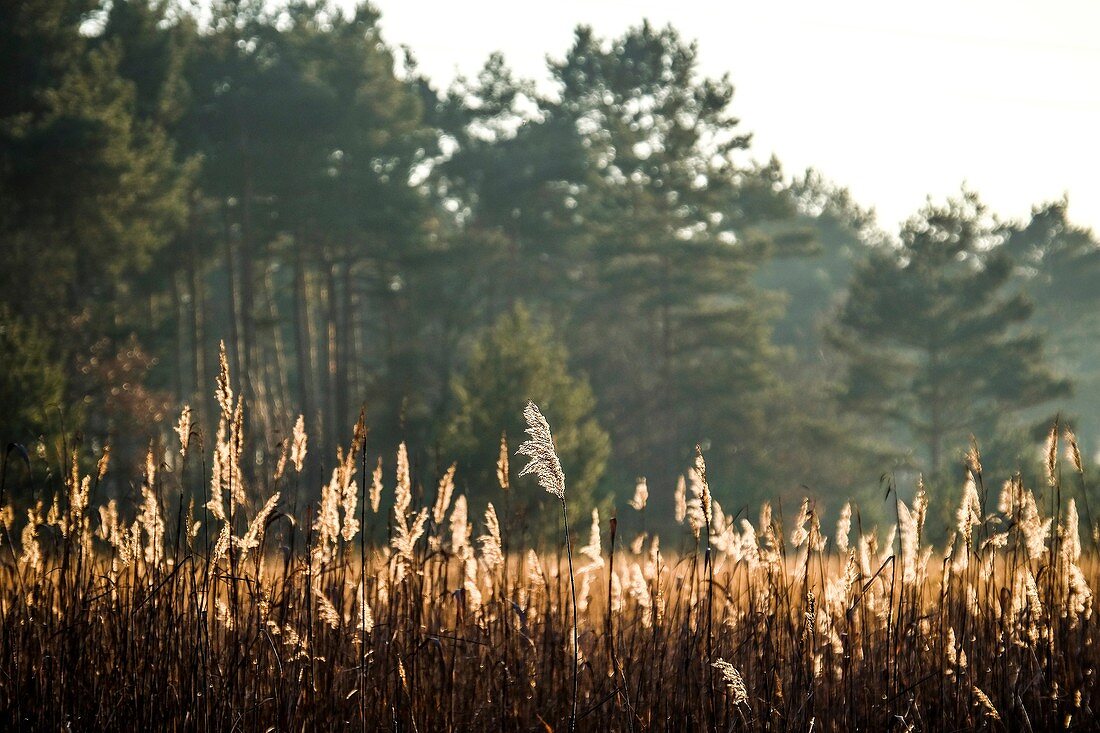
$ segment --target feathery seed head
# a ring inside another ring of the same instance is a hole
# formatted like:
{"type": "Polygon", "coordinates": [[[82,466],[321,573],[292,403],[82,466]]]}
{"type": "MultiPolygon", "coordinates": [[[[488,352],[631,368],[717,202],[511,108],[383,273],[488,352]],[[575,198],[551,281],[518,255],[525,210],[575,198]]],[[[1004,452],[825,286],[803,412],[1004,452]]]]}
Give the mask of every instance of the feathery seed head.
{"type": "Polygon", "coordinates": [[[648,489],[645,477],[639,477],[637,480],[634,495],[629,504],[632,508],[639,512],[645,509],[648,498],[648,489]]]}
{"type": "Polygon", "coordinates": [[[379,509],[382,490],[382,479],[383,469],[381,456],[379,456],[377,463],[372,475],[372,483],[370,491],[370,504],[373,512],[377,513],[379,509]]]}
{"type": "Polygon", "coordinates": [[[486,566],[491,569],[504,564],[504,560],[499,522],[495,508],[490,501],[485,514],[487,533],[478,538],[482,551],[482,559],[486,566]]]}
{"type": "Polygon", "coordinates": [[[675,501],[675,519],[677,523],[682,524],[685,520],[687,512],[686,489],[686,482],[685,477],[681,474],[677,479],[674,497],[675,501]]]}
{"type": "Polygon", "coordinates": [[[452,463],[439,482],[436,501],[433,507],[432,518],[435,525],[441,525],[450,506],[452,496],[454,488],[454,477],[456,470],[456,464],[452,463]]]}
{"type": "Polygon", "coordinates": [[[748,699],[748,693],[743,679],[739,671],[730,663],[720,658],[711,665],[720,671],[729,691],[733,693],[735,705],[740,704],[747,703],[748,699]]]}
{"type": "Polygon", "coordinates": [[[502,490],[507,491],[510,487],[508,446],[506,432],[501,432],[500,449],[496,466],[498,483],[502,490]]]}
{"type": "Polygon", "coordinates": [[[540,486],[563,502],[565,501],[565,476],[555,449],[550,427],[538,407],[532,402],[528,402],[523,413],[528,426],[526,431],[531,438],[520,445],[517,453],[528,456],[530,460],[518,475],[522,477],[529,474],[535,475],[540,486]]]}
{"type": "Polygon", "coordinates": [[[1044,466],[1049,487],[1054,487],[1057,482],[1058,427],[1057,421],[1050,429],[1044,449],[1044,466]]]}
{"type": "Polygon", "coordinates": [[[289,458],[296,471],[300,473],[307,453],[307,437],[304,424],[304,415],[299,415],[293,429],[289,458]]]}
{"type": "Polygon", "coordinates": [[[188,404],[184,404],[175,430],[179,438],[180,444],[180,453],[182,457],[186,457],[191,433],[192,412],[191,408],[188,404]]]}
{"type": "Polygon", "coordinates": [[[969,447],[966,456],[966,467],[975,475],[980,475],[982,472],[982,468],[980,452],[977,440],[973,434],[969,439],[969,447]]]}
{"type": "Polygon", "coordinates": [[[1067,444],[1066,455],[1078,473],[1083,473],[1083,464],[1078,442],[1076,436],[1072,430],[1067,427],[1064,432],[1064,438],[1067,444]]]}
{"type": "Polygon", "coordinates": [[[846,553],[849,548],[849,536],[851,525],[851,502],[846,502],[840,513],[836,530],[836,540],[837,549],[842,553],[846,553]]]}

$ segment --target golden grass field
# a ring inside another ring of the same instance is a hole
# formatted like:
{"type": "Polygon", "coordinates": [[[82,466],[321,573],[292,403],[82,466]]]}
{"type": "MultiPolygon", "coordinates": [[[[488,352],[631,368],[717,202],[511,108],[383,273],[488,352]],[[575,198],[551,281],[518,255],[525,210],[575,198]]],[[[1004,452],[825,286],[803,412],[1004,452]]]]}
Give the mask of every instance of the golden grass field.
{"type": "MultiPolygon", "coordinates": [[[[1093,730],[1098,631],[1091,590],[1099,585],[1096,540],[1075,500],[1086,481],[1073,436],[1052,431],[1047,451],[1048,484],[1035,491],[1018,480],[986,487],[977,450],[971,452],[950,541],[932,547],[922,535],[929,506],[922,487],[910,504],[896,499],[894,527],[867,529],[849,504],[828,528],[809,500],[786,526],[768,505],[750,520],[728,518],[711,496],[701,454],[676,491],[677,537],[618,534],[615,521],[573,505],[572,546],[512,547],[508,504],[516,474],[501,450],[500,501],[475,509],[454,487],[454,470],[430,480],[428,506],[415,506],[413,477],[402,445],[395,475],[385,475],[362,453],[362,423],[313,505],[293,511],[280,499],[296,485],[308,445],[301,422],[268,482],[277,491],[259,496],[242,471],[243,416],[224,367],[217,394],[223,414],[211,445],[205,445],[185,409],[167,471],[150,453],[137,501],[91,505],[110,464],[106,453],[85,476],[75,455],[55,496],[30,507],[4,504],[0,556],[0,708],[4,728],[14,730],[408,731],[893,730],[1093,730]]],[[[531,472],[568,506],[568,488],[558,484],[549,429],[532,422],[531,472]]],[[[648,487],[641,484],[623,513],[645,511],[648,487]]]]}

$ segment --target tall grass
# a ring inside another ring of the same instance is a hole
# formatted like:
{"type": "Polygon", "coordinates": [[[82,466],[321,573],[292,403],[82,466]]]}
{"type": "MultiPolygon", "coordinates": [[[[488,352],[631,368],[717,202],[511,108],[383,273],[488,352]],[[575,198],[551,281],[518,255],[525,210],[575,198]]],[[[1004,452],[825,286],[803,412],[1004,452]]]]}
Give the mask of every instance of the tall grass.
{"type": "MultiPolygon", "coordinates": [[[[552,549],[518,547],[510,515],[485,506],[484,521],[470,519],[475,509],[455,488],[453,468],[440,477],[415,476],[402,445],[391,477],[370,468],[362,419],[313,505],[293,505],[308,448],[304,424],[298,426],[271,475],[262,480],[243,461],[244,418],[224,367],[217,391],[221,413],[212,444],[206,445],[185,411],[171,456],[152,453],[131,498],[98,502],[98,487],[111,467],[106,457],[86,476],[71,455],[55,494],[27,506],[3,505],[0,556],[0,723],[12,730],[558,730],[574,725],[580,730],[1093,730],[1098,634],[1091,593],[1099,578],[1092,527],[1082,527],[1076,500],[1086,481],[1074,439],[1067,435],[1070,481],[1063,486],[1057,431],[1047,446],[1048,482],[1038,496],[1017,477],[1000,488],[986,487],[977,449],[970,453],[950,541],[933,548],[923,538],[929,503],[921,487],[911,503],[895,499],[894,528],[862,528],[858,509],[847,505],[831,534],[809,500],[786,529],[767,504],[756,522],[728,517],[709,491],[701,453],[680,490],[683,531],[675,537],[622,536],[622,522],[602,524],[596,512],[575,574],[570,544],[552,549]],[[435,495],[418,507],[416,487],[439,479],[435,495]]],[[[566,508],[547,426],[541,459],[566,508]]],[[[623,511],[641,514],[653,486],[623,511]]],[[[515,492],[504,453],[500,486],[515,492]]]]}

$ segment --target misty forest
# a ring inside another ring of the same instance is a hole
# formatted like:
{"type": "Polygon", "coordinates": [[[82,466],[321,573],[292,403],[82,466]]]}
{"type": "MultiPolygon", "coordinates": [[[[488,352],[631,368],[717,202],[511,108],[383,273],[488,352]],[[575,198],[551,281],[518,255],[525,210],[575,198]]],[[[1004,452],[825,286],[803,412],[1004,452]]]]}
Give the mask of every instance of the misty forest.
{"type": "Polygon", "coordinates": [[[1100,236],[1071,219],[1069,198],[1035,202],[1028,218],[1003,218],[965,183],[891,228],[823,171],[793,171],[754,150],[753,119],[739,119],[735,76],[705,76],[692,38],[640,19],[622,35],[603,38],[585,25],[547,60],[545,80],[524,79],[497,53],[476,74],[439,87],[418,69],[415,49],[388,44],[377,10],[298,1],[20,0],[0,4],[0,439],[6,448],[0,498],[0,713],[27,729],[124,729],[128,723],[183,730],[809,730],[1092,729],[1091,692],[1100,630],[1091,612],[1096,543],[1090,507],[1100,442],[1100,236]]]}

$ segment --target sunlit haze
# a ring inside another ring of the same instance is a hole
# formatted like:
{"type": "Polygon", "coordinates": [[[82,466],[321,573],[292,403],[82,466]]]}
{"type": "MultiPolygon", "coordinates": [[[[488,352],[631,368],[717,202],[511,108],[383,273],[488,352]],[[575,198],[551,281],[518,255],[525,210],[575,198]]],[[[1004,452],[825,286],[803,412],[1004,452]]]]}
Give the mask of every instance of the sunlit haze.
{"type": "Polygon", "coordinates": [[[983,731],[1100,731],[1100,145],[1100,0],[882,2],[642,0],[0,0],[0,730],[397,731],[983,731]]]}
{"type": "Polygon", "coordinates": [[[875,207],[882,225],[889,228],[918,209],[929,195],[939,199],[957,192],[962,183],[977,191],[998,216],[1025,217],[1033,204],[1067,195],[1073,220],[1100,229],[1100,147],[1094,138],[1100,127],[1100,4],[1087,2],[929,2],[914,4],[843,2],[708,3],[698,0],[660,1],[570,0],[545,4],[482,0],[460,3],[423,3],[377,0],[387,42],[409,45],[426,75],[445,86],[458,74],[473,75],[491,52],[499,50],[521,76],[546,80],[546,57],[562,57],[578,24],[589,24],[603,37],[615,36],[646,18],[657,25],[672,24],[687,38],[698,40],[704,74],[717,76],[728,72],[736,88],[734,110],[753,137],[753,156],[764,160],[774,152],[790,175],[811,166],[850,190],[862,205],[875,207]]]}

